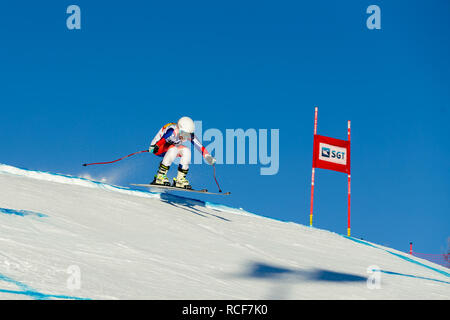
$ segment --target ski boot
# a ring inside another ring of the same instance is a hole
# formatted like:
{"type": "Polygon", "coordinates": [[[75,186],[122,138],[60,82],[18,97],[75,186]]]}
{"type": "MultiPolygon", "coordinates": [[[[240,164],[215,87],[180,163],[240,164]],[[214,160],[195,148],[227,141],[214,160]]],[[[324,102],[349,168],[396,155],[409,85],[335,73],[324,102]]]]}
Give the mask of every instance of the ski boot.
{"type": "Polygon", "coordinates": [[[178,173],[176,178],[173,178],[173,184],[172,186],[174,187],[186,189],[192,189],[191,185],[190,185],[188,180],[186,178],[187,172],[188,174],[188,169],[183,169],[180,167],[178,167],[178,173]]]}
{"type": "Polygon", "coordinates": [[[170,186],[170,182],[166,174],[167,174],[168,170],[169,170],[170,166],[166,166],[161,163],[163,162],[161,162],[157,173],[154,178],[154,180],[150,183],[156,185],[170,186]]]}

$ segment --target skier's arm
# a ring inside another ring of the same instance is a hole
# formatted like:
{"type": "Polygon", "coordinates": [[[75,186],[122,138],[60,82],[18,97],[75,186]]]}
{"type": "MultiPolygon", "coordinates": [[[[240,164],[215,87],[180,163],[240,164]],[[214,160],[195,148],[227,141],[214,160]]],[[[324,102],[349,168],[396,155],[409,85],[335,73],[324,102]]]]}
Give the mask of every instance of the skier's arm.
{"type": "Polygon", "coordinates": [[[155,136],[150,145],[149,151],[153,153],[157,153],[159,148],[161,148],[166,143],[166,139],[171,136],[174,130],[171,128],[169,128],[163,135],[163,129],[160,130],[156,136],[155,136]]]}
{"type": "Polygon", "coordinates": [[[206,149],[200,142],[197,137],[193,134],[192,134],[191,138],[191,142],[198,151],[201,152],[203,157],[204,157],[208,164],[213,165],[215,164],[216,160],[216,159],[212,157],[206,149]]]}

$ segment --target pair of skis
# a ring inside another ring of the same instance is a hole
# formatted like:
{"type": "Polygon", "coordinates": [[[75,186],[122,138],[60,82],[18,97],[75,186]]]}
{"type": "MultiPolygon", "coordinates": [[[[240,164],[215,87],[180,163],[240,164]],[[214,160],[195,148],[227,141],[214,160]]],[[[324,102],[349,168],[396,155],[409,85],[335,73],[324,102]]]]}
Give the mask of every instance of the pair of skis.
{"type": "Polygon", "coordinates": [[[190,192],[206,194],[217,195],[228,195],[232,194],[230,192],[220,193],[209,192],[207,189],[202,189],[198,190],[194,189],[187,189],[170,186],[159,185],[153,184],[132,184],[130,185],[141,187],[147,187],[151,189],[153,188],[158,189],[172,191],[179,191],[190,192]]]}

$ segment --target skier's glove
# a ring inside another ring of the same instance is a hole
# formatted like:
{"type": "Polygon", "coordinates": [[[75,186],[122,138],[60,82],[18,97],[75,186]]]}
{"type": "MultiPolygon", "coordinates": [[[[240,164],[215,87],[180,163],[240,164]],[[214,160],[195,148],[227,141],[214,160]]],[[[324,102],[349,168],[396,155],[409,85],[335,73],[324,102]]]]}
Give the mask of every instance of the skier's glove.
{"type": "Polygon", "coordinates": [[[149,152],[152,153],[157,153],[159,149],[158,145],[151,145],[149,148],[149,152]]]}
{"type": "Polygon", "coordinates": [[[216,163],[216,159],[209,154],[208,153],[205,157],[205,161],[210,165],[214,165],[216,163]]]}

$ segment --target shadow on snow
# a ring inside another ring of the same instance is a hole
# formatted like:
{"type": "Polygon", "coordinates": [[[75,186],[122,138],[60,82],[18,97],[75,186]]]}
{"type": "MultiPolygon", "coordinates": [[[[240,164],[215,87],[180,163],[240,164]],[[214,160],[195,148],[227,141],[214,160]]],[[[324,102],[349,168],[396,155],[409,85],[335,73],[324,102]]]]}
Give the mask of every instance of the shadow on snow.
{"type": "MultiPolygon", "coordinates": [[[[199,209],[199,207],[206,207],[206,203],[203,201],[184,197],[175,195],[168,193],[161,193],[160,196],[161,201],[173,206],[187,211],[206,218],[211,216],[222,220],[230,222],[231,220],[209,212],[204,211],[199,209]]],[[[221,212],[214,209],[210,209],[216,211],[221,212]]]]}
{"type": "Polygon", "coordinates": [[[278,279],[283,276],[288,275],[290,280],[297,278],[300,280],[327,281],[332,282],[362,282],[367,281],[367,278],[362,276],[320,269],[306,270],[291,269],[273,266],[262,263],[252,263],[246,275],[246,276],[256,278],[278,279]]]}

